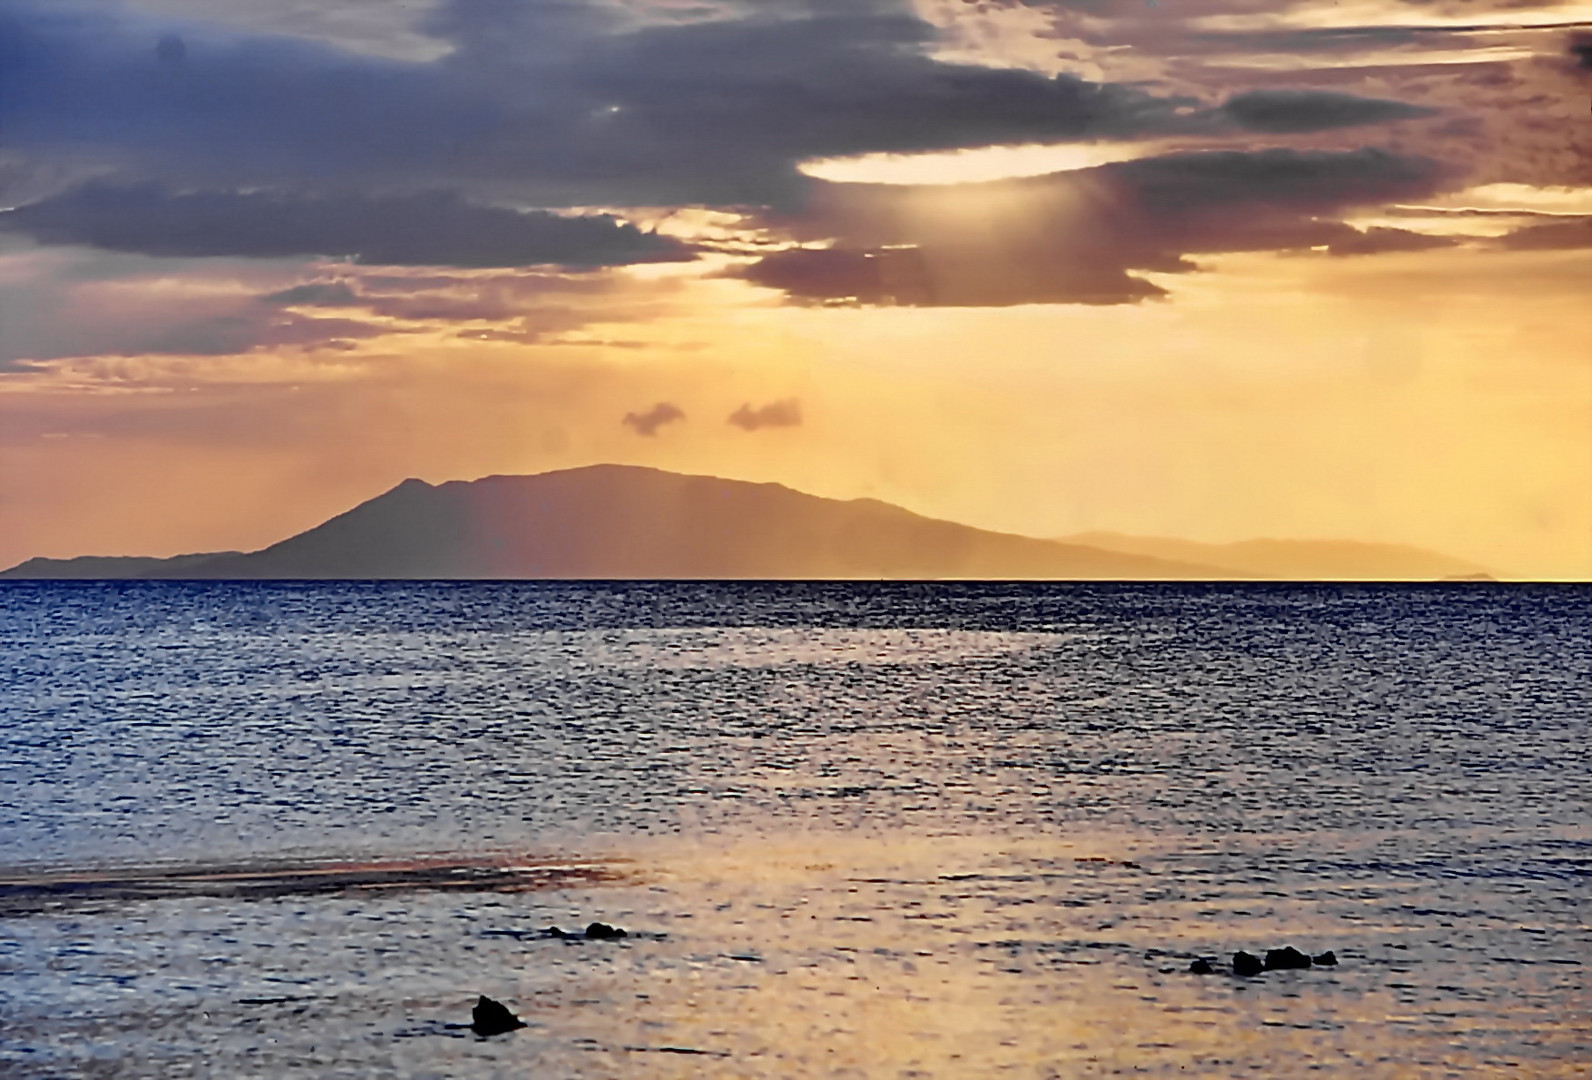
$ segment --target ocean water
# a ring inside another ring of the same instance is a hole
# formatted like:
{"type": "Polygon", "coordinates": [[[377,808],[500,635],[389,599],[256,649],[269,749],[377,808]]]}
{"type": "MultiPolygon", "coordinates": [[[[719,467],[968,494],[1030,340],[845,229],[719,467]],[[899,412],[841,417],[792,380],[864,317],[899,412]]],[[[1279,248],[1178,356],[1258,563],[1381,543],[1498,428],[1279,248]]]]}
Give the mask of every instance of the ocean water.
{"type": "Polygon", "coordinates": [[[590,1077],[1585,1076],[1592,1058],[1592,591],[1585,587],[636,583],[17,583],[0,586],[0,1069],[5,1077],[590,1077]],[[1285,945],[1338,955],[1338,966],[1233,977],[1228,957],[1285,945]],[[478,993],[505,1001],[529,1026],[486,1040],[463,1028],[478,993]],[[631,931],[618,942],[552,936],[596,919],[631,931]],[[1187,971],[1198,955],[1215,961],[1215,975],[1187,971]]]}

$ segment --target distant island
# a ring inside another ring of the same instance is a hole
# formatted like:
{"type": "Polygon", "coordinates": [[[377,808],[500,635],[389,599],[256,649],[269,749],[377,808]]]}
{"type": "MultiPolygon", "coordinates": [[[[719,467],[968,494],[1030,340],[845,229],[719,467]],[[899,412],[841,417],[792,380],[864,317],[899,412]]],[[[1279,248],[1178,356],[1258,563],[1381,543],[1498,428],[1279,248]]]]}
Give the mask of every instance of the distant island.
{"type": "Polygon", "coordinates": [[[1483,574],[1481,567],[1417,549],[1337,542],[1323,545],[1332,569],[1399,569],[1400,573],[1287,573],[1305,564],[1310,542],[1256,541],[1296,553],[1296,560],[1261,557],[1274,548],[1142,540],[1105,534],[1049,540],[988,531],[922,516],[874,499],[834,500],[801,493],[780,485],[686,475],[637,466],[597,465],[526,476],[498,476],[433,485],[414,478],[322,524],[258,551],[179,555],[172,558],[121,557],[35,558],[0,573],[2,579],[294,580],[299,579],[782,579],[1209,580],[1346,577],[1426,580],[1483,574]]]}
{"type": "Polygon", "coordinates": [[[1474,563],[1412,546],[1335,540],[1289,540],[1261,539],[1219,544],[1163,538],[1129,536],[1110,532],[1090,532],[1057,538],[1058,542],[1088,546],[1110,551],[1197,563],[1235,574],[1286,580],[1405,580],[1497,581],[1493,574],[1474,563]]]}

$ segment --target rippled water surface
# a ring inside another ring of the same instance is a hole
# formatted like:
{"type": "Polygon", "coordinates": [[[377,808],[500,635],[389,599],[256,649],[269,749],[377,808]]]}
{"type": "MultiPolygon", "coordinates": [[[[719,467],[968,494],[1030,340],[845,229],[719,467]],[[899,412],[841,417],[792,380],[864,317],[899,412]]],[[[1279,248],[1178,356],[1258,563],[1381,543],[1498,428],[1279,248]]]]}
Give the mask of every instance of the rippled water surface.
{"type": "Polygon", "coordinates": [[[0,1074],[9,1077],[559,1077],[1584,1076],[1592,1053],[1592,785],[1592,590],[1571,586],[1292,587],[1019,585],[6,583],[0,593],[0,1074]],[[1231,952],[1284,946],[1337,953],[1340,965],[1238,978],[1224,972],[1231,952]],[[486,1040],[460,1027],[481,992],[509,1003],[530,1026],[486,1040]],[[619,942],[553,937],[597,918],[632,931],[619,942]],[[1216,960],[1217,975],[1189,974],[1195,956],[1216,960]]]}

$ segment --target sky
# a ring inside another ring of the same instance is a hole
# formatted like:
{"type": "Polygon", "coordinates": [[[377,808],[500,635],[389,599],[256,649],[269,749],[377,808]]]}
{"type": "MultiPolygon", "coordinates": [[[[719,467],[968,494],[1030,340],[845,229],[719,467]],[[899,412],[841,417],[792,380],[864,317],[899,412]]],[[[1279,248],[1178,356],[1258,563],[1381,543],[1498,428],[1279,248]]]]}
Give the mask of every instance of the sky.
{"type": "Polygon", "coordinates": [[[1522,0],[0,0],[0,566],[31,557],[258,549],[416,476],[432,482],[617,462],[783,484],[822,496],[879,498],[931,516],[1043,538],[1095,530],[1193,539],[1316,538],[1418,544],[1521,578],[1592,579],[1592,2],[1522,0]]]}

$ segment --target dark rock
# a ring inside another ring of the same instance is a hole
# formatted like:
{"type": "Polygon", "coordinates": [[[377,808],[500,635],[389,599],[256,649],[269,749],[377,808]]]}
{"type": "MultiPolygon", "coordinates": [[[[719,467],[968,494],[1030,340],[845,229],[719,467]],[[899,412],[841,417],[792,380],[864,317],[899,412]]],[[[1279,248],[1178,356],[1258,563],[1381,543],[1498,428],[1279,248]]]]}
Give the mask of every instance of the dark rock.
{"type": "Polygon", "coordinates": [[[543,932],[546,936],[554,938],[564,939],[581,936],[577,933],[571,933],[563,930],[556,926],[550,926],[543,932]]]}
{"type": "Polygon", "coordinates": [[[1338,960],[1334,952],[1329,950],[1312,958],[1315,965],[1324,966],[1337,966],[1338,960]]]}
{"type": "Polygon", "coordinates": [[[1312,966],[1312,958],[1288,945],[1280,949],[1272,949],[1267,952],[1264,963],[1265,970],[1281,970],[1306,969],[1312,966]]]}
{"type": "Polygon", "coordinates": [[[473,1008],[471,1029],[479,1036],[492,1036],[523,1028],[527,1026],[504,1005],[482,994],[473,1008]]]}
{"type": "Polygon", "coordinates": [[[1213,973],[1214,969],[1210,962],[1204,958],[1196,958],[1191,964],[1188,972],[1201,975],[1213,973]]]}
{"type": "Polygon", "coordinates": [[[1262,961],[1257,957],[1244,951],[1238,951],[1233,955],[1232,968],[1235,975],[1247,977],[1260,974],[1264,969],[1262,961]]]}
{"type": "Polygon", "coordinates": [[[628,936],[625,930],[599,922],[593,922],[586,929],[585,934],[586,938],[596,940],[609,940],[623,938],[628,936]]]}

